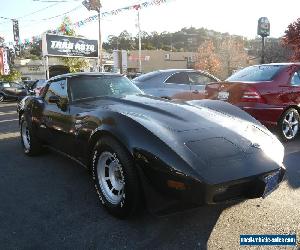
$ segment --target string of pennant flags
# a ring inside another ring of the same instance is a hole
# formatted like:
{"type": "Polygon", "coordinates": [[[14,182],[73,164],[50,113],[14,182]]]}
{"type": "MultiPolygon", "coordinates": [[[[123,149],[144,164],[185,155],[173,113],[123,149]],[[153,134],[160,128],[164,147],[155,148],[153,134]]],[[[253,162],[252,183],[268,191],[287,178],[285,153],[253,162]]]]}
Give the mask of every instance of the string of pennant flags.
{"type": "MultiPolygon", "coordinates": [[[[154,6],[159,6],[163,4],[168,3],[175,0],[148,0],[148,1],[130,6],[125,7],[101,13],[101,17],[99,18],[103,18],[111,16],[115,16],[120,14],[126,11],[143,9],[154,6]]],[[[69,25],[62,25],[56,29],[50,30],[48,30],[48,33],[59,34],[63,33],[63,32],[71,30],[72,28],[75,29],[79,28],[88,24],[95,21],[98,21],[98,14],[91,16],[82,20],[69,25]]],[[[42,35],[36,35],[38,36],[34,36],[31,38],[27,38],[23,40],[19,40],[19,45],[27,45],[31,43],[33,43],[42,39],[42,35]]]]}

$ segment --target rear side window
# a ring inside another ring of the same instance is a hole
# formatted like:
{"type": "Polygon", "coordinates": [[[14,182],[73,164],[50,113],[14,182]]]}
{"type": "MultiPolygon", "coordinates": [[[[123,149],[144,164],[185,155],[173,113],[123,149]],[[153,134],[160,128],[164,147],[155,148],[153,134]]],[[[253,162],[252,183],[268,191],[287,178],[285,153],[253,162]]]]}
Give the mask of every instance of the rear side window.
{"type": "Polygon", "coordinates": [[[147,81],[159,75],[161,73],[158,71],[153,71],[155,72],[151,72],[147,73],[135,78],[134,81],[142,82],[147,81]]]}
{"type": "Polygon", "coordinates": [[[5,88],[9,88],[10,86],[11,88],[10,83],[3,83],[3,85],[1,85],[5,88]]]}
{"type": "Polygon", "coordinates": [[[228,78],[226,81],[245,81],[249,82],[264,81],[269,81],[273,79],[276,75],[284,66],[280,65],[260,65],[256,66],[251,66],[243,69],[237,72],[228,78]]]}
{"type": "Polygon", "coordinates": [[[295,72],[291,79],[291,85],[296,86],[300,86],[300,72],[298,71],[299,72],[295,72]]]}
{"type": "Polygon", "coordinates": [[[169,77],[166,81],[166,83],[170,83],[183,84],[189,84],[189,79],[188,75],[184,72],[178,72],[180,73],[176,73],[169,77]]]}
{"type": "Polygon", "coordinates": [[[11,83],[11,86],[14,88],[21,88],[23,87],[19,84],[15,83],[11,83]]]}
{"type": "Polygon", "coordinates": [[[188,73],[190,83],[193,85],[205,85],[212,82],[216,82],[217,81],[203,74],[194,72],[189,72],[191,73],[188,73]]]}

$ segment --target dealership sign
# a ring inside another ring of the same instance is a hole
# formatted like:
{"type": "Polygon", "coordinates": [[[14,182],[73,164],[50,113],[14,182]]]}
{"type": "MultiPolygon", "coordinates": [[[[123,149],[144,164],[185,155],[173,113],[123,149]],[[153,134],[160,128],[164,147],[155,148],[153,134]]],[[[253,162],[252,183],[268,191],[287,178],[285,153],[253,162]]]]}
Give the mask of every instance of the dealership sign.
{"type": "Polygon", "coordinates": [[[43,52],[43,56],[54,56],[73,57],[77,57],[98,58],[98,40],[91,40],[78,37],[65,36],[52,34],[44,34],[42,44],[43,52]]]}
{"type": "Polygon", "coordinates": [[[0,48],[0,75],[9,75],[10,73],[10,71],[8,59],[8,53],[6,49],[2,48],[0,48]]]}
{"type": "Polygon", "coordinates": [[[270,35],[270,23],[267,17],[260,17],[258,21],[257,34],[263,37],[266,37],[270,35]]]}

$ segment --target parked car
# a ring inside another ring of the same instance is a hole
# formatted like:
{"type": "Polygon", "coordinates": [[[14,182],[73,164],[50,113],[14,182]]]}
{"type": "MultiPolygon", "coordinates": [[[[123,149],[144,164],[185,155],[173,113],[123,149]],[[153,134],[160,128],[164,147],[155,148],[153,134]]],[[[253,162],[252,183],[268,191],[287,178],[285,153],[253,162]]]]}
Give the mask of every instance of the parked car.
{"type": "Polygon", "coordinates": [[[25,87],[18,83],[14,82],[0,82],[0,102],[2,102],[6,100],[17,100],[22,98],[25,97],[28,93],[25,87]]]}
{"type": "Polygon", "coordinates": [[[299,129],[300,82],[300,64],[294,63],[282,63],[280,64],[268,64],[251,66],[237,72],[227,79],[226,81],[212,84],[206,86],[207,96],[210,99],[216,99],[226,101],[239,107],[246,111],[266,126],[270,128],[275,128],[279,130],[280,137],[284,140],[288,141],[292,140],[297,136],[299,129]]]}
{"type": "Polygon", "coordinates": [[[48,80],[45,90],[41,96],[29,96],[22,100],[18,106],[21,140],[25,154],[32,156],[40,153],[43,146],[50,147],[74,160],[90,169],[100,201],[109,212],[118,217],[125,217],[133,214],[145,200],[150,211],[159,214],[166,213],[181,204],[190,207],[227,201],[234,199],[244,199],[265,196],[274,190],[282,180],[285,172],[283,164],[284,148],[277,138],[256,120],[245,112],[234,106],[225,102],[208,100],[185,102],[170,101],[143,94],[132,82],[122,75],[103,73],[78,73],[58,76],[48,80]]]}
{"type": "Polygon", "coordinates": [[[148,73],[140,76],[132,80],[134,83],[147,94],[168,99],[182,99],[187,100],[202,99],[205,97],[204,92],[206,84],[214,82],[219,82],[220,80],[214,76],[206,72],[194,70],[184,69],[172,69],[168,70],[161,70],[148,73]]]}

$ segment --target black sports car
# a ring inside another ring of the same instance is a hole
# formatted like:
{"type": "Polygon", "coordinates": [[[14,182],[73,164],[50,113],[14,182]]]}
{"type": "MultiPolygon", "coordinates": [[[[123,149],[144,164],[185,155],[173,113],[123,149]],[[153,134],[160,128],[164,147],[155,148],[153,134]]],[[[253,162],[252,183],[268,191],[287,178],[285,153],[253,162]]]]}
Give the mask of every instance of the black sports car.
{"type": "Polygon", "coordinates": [[[44,145],[70,157],[91,170],[97,192],[104,207],[112,214],[118,217],[125,217],[133,214],[145,200],[150,211],[159,214],[166,213],[175,207],[192,207],[238,199],[264,197],[275,189],[284,177],[285,169],[283,165],[284,149],[281,143],[261,124],[245,112],[230,104],[219,101],[207,100],[185,102],[171,101],[145,95],[125,77],[117,74],[93,73],[80,73],[57,76],[49,80],[42,94],[38,97],[28,96],[19,103],[18,108],[22,143],[25,154],[32,156],[41,152],[44,145]]]}
{"type": "Polygon", "coordinates": [[[12,82],[0,82],[0,102],[2,102],[6,100],[14,100],[21,99],[24,97],[28,94],[28,92],[25,87],[18,83],[12,82]]]}

